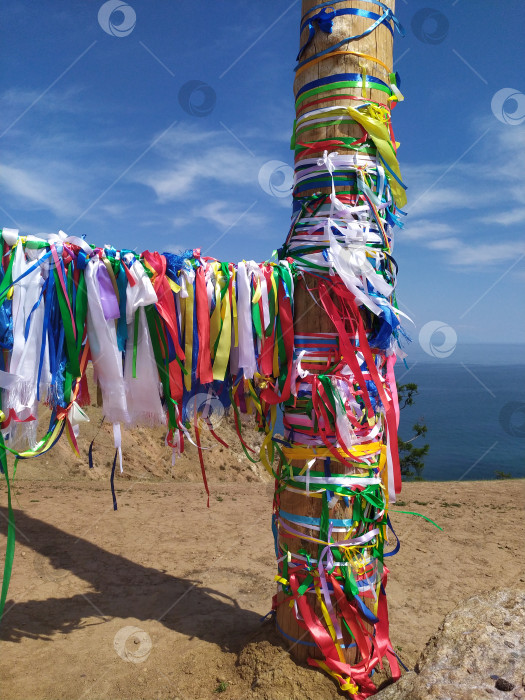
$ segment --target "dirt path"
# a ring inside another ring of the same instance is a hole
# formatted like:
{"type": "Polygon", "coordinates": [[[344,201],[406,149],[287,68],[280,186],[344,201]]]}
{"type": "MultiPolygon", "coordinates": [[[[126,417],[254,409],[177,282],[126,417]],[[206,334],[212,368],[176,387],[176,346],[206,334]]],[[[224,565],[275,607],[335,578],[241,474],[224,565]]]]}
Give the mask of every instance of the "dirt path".
{"type": "MultiPolygon", "coordinates": [[[[320,672],[296,666],[276,643],[270,624],[262,625],[259,619],[270,610],[275,565],[270,525],[271,505],[270,485],[263,483],[213,483],[210,510],[200,484],[167,482],[140,483],[117,478],[119,510],[114,513],[108,486],[98,481],[58,482],[19,481],[17,488],[17,547],[9,597],[1,633],[0,675],[2,699],[117,698],[214,698],[220,693],[225,699],[256,698],[263,700],[340,698],[334,684],[320,672]]],[[[399,510],[417,510],[438,521],[445,529],[442,533],[420,518],[394,513],[392,519],[403,546],[400,553],[389,561],[391,572],[388,588],[392,640],[402,659],[410,666],[445,614],[463,597],[501,585],[525,585],[522,550],[524,481],[497,482],[425,483],[405,485],[399,510]]],[[[5,551],[5,521],[2,517],[1,548],[5,551]]]]}

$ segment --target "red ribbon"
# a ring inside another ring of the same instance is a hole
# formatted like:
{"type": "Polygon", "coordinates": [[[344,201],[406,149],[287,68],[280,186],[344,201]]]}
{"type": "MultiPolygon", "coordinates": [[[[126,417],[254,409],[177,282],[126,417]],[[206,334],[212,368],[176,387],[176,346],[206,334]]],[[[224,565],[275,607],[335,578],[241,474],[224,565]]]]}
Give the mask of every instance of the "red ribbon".
{"type": "Polygon", "coordinates": [[[398,450],[397,445],[397,426],[394,406],[386,395],[382,382],[369,346],[363,321],[356,304],[354,297],[341,281],[326,280],[333,288],[334,294],[340,301],[342,309],[338,308],[331,297],[329,288],[324,281],[319,283],[319,298],[325,310],[338,330],[343,357],[348,364],[363,391],[363,399],[368,412],[372,416],[372,409],[364,378],[355,355],[355,349],[350,343],[345,326],[345,320],[352,324],[352,330],[356,329],[359,342],[359,349],[363,354],[370,375],[375,384],[385,411],[385,417],[393,466],[395,492],[400,493],[402,485],[398,450]]]}
{"type": "MultiPolygon", "coordinates": [[[[358,610],[347,598],[334,574],[328,574],[327,577],[332,584],[339,611],[350,629],[355,639],[362,661],[354,665],[341,662],[335,644],[326,628],[314,612],[305,595],[299,595],[300,582],[296,572],[290,574],[289,581],[293,596],[303,621],[297,620],[298,624],[309,633],[324,656],[323,661],[329,669],[343,677],[342,684],[350,680],[359,686],[360,693],[353,696],[356,700],[363,700],[376,693],[376,688],[370,677],[371,670],[379,664],[382,668],[382,660],[385,656],[389,663],[393,680],[400,678],[400,669],[388,635],[388,614],[385,590],[388,571],[385,566],[378,601],[378,620],[375,624],[373,636],[368,630],[358,610]]],[[[309,657],[308,663],[313,666],[318,666],[318,660],[309,657]]]]}
{"type": "Polygon", "coordinates": [[[196,444],[198,449],[199,459],[204,486],[207,494],[207,507],[209,508],[210,493],[207,480],[206,475],[201,445],[200,438],[200,431],[198,425],[198,417],[196,412],[195,414],[194,423],[194,427],[196,439],[196,444]]]}
{"type": "Polygon", "coordinates": [[[196,271],[195,281],[196,311],[198,338],[199,342],[197,366],[197,375],[202,385],[213,381],[213,375],[210,350],[210,322],[204,267],[199,267],[196,271]]]}
{"type": "MultiPolygon", "coordinates": [[[[171,338],[178,358],[182,363],[185,358],[185,354],[179,343],[176,310],[174,297],[166,275],[166,258],[157,252],[144,251],[143,258],[154,271],[153,285],[158,299],[156,306],[158,312],[164,321],[165,327],[171,338]]],[[[182,400],[183,393],[182,370],[177,361],[169,362],[170,392],[173,398],[180,404],[182,400]]]]}

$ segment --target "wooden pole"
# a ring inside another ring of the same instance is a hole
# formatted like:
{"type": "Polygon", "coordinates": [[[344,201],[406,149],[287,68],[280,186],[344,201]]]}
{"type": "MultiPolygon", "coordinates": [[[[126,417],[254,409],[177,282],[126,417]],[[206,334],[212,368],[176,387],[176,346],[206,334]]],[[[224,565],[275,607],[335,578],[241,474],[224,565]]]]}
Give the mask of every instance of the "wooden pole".
{"type": "MultiPolygon", "coordinates": [[[[382,64],[392,68],[393,35],[383,23],[370,33],[341,47],[340,51],[353,51],[372,58],[349,54],[332,55],[318,62],[309,64],[297,73],[294,84],[295,96],[303,86],[324,77],[339,74],[367,74],[388,83],[388,74],[382,64]]],[[[312,289],[307,291],[304,281],[298,280],[295,291],[294,331],[297,336],[318,333],[336,333],[334,325],[321,306],[315,284],[308,282],[313,277],[308,275],[304,278],[312,289]]],[[[280,590],[277,595],[276,627],[290,646],[290,652],[299,661],[305,662],[308,657],[322,659],[324,654],[313,644],[312,637],[297,620],[295,608],[289,605],[290,598],[280,590]]],[[[332,33],[326,33],[315,26],[315,35],[301,59],[315,55],[348,37],[362,34],[374,22],[370,18],[344,14],[334,19],[332,33]]],[[[296,516],[319,519],[321,515],[321,500],[285,489],[280,495],[280,510],[296,516]]],[[[347,137],[361,137],[363,132],[359,124],[343,122],[309,130],[305,140],[309,142],[347,137]]],[[[292,545],[286,531],[278,527],[280,548],[302,549],[312,557],[318,557],[318,546],[307,540],[296,538],[292,545]]],[[[315,109],[337,105],[356,106],[360,102],[340,97],[341,89],[318,94],[315,109]],[[336,101],[329,99],[339,94],[336,101]]],[[[362,87],[346,87],[343,93],[358,99],[386,104],[386,93],[366,87],[366,99],[362,87]]],[[[330,510],[330,518],[352,519],[352,499],[347,506],[340,498],[337,505],[330,510]]],[[[346,628],[343,632],[344,643],[350,647],[343,652],[346,662],[353,665],[360,659],[346,628]]],[[[353,8],[381,13],[378,7],[365,2],[337,2],[336,9],[353,8]]],[[[318,0],[302,0],[302,15],[307,18],[319,12],[311,9],[320,4],[318,0]]],[[[353,473],[350,469],[332,459],[330,466],[331,473],[353,473]]],[[[323,186],[301,193],[302,198],[316,193],[330,194],[331,186],[323,186]]],[[[325,148],[321,147],[307,152],[306,158],[322,157],[325,148]]],[[[328,150],[351,155],[356,151],[338,145],[328,150]]],[[[322,619],[320,607],[313,594],[309,598],[318,617],[322,619]]],[[[301,46],[307,41],[310,29],[306,26],[299,37],[301,46]]],[[[294,524],[294,528],[301,533],[312,535],[311,529],[294,524]]],[[[393,12],[395,0],[383,0],[393,12]]],[[[332,535],[333,542],[344,536],[337,532],[332,535]]],[[[304,466],[304,461],[294,460],[293,466],[304,466]]],[[[295,164],[297,168],[305,156],[299,156],[295,164]]],[[[336,191],[345,190],[345,185],[336,185],[336,191]]]]}

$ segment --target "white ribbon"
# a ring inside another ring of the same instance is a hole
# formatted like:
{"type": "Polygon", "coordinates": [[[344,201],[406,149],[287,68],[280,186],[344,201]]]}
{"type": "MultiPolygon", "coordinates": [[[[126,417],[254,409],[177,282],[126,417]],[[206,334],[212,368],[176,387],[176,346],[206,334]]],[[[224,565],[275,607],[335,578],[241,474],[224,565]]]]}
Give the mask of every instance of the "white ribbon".
{"type": "Polygon", "coordinates": [[[293,361],[291,373],[291,390],[293,395],[297,397],[297,378],[299,377],[303,379],[310,374],[307,370],[302,369],[301,364],[302,359],[306,353],[306,350],[302,350],[297,358],[293,361]]]}
{"type": "Polygon", "coordinates": [[[317,458],[313,458],[306,463],[306,493],[307,497],[310,497],[310,474],[311,468],[315,465],[316,459],[317,458]]]}
{"type": "Polygon", "coordinates": [[[237,302],[239,351],[238,356],[238,366],[243,369],[244,377],[248,379],[253,378],[257,368],[253,338],[253,334],[251,310],[251,297],[250,276],[247,269],[247,263],[245,261],[238,263],[237,272],[237,287],[238,295],[237,302]]]}
{"type": "Polygon", "coordinates": [[[128,284],[126,288],[126,312],[127,334],[124,379],[129,422],[133,424],[164,425],[166,421],[161,402],[161,387],[151,338],[144,307],[157,303],[157,297],[150,279],[144,270],[143,266],[130,255],[133,262],[128,272],[135,281],[135,285],[128,284]],[[135,320],[138,313],[138,318],[135,378],[133,374],[133,364],[135,337],[135,320]]]}
{"type": "Polygon", "coordinates": [[[118,450],[120,466],[120,472],[123,473],[122,452],[122,440],[120,423],[113,423],[114,446],[118,450]]]}
{"type": "MultiPolygon", "coordinates": [[[[13,346],[9,366],[9,373],[16,381],[4,376],[4,380],[10,383],[4,399],[4,410],[14,409],[21,422],[33,415],[34,420],[14,424],[10,435],[21,448],[26,442],[33,448],[36,444],[36,434],[38,418],[37,393],[37,385],[42,343],[42,334],[45,310],[45,299],[41,298],[37,307],[44,280],[41,267],[27,260],[21,238],[15,239],[16,245],[13,252],[14,258],[12,270],[13,280],[17,280],[25,273],[30,273],[12,285],[13,346]],[[26,339],[26,325],[30,317],[30,322],[26,339]]],[[[40,386],[46,400],[51,380],[47,340],[43,339],[45,343],[40,386]]],[[[47,252],[43,249],[38,251],[36,257],[43,257],[47,252]]],[[[11,238],[15,236],[14,229],[11,238]]]]}
{"type": "Polygon", "coordinates": [[[87,332],[96,379],[100,385],[102,393],[104,412],[111,423],[129,422],[122,365],[122,354],[118,348],[115,321],[111,319],[106,320],[102,306],[97,275],[99,267],[105,264],[96,256],[89,260],[85,270],[85,276],[88,302],[87,325],[87,332]]]}

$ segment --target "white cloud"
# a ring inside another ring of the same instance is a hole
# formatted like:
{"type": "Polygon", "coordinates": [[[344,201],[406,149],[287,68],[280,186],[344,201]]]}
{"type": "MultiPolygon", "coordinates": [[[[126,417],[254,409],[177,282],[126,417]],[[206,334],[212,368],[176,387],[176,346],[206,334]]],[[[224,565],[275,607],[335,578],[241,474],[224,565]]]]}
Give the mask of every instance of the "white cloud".
{"type": "MultiPolygon", "coordinates": [[[[508,195],[516,202],[523,204],[525,207],[525,189],[523,186],[523,166],[522,168],[522,173],[518,184],[509,186],[507,190],[508,195]]],[[[525,163],[525,153],[523,162],[525,163]]]]}
{"type": "Polygon", "coordinates": [[[2,107],[3,116],[7,121],[10,116],[15,116],[32,105],[35,105],[30,109],[35,109],[49,113],[80,113],[86,111],[86,106],[80,102],[79,97],[83,91],[82,86],[73,86],[61,91],[55,90],[48,93],[42,98],[42,90],[32,90],[23,88],[15,87],[10,88],[4,91],[0,97],[0,103],[2,107]]]}
{"type": "Polygon", "coordinates": [[[174,217],[171,221],[171,222],[175,228],[186,226],[192,222],[192,218],[193,217],[184,215],[174,217]]]}
{"type": "Polygon", "coordinates": [[[466,243],[455,236],[439,240],[430,241],[426,244],[428,248],[441,251],[447,253],[447,262],[456,267],[470,267],[475,266],[479,271],[479,266],[489,267],[506,262],[512,262],[525,252],[525,242],[504,241],[474,245],[466,243]]]}
{"type": "Polygon", "coordinates": [[[187,124],[182,122],[175,125],[165,136],[159,144],[156,150],[168,157],[179,154],[181,147],[195,146],[197,144],[216,141],[217,137],[225,135],[223,131],[215,130],[203,130],[192,124],[187,124]]]}
{"type": "Polygon", "coordinates": [[[455,266],[475,266],[479,268],[480,264],[487,267],[507,262],[512,262],[525,252],[525,242],[518,243],[510,241],[491,244],[465,245],[460,243],[457,249],[457,255],[451,256],[447,262],[455,266]]]}
{"type": "Polygon", "coordinates": [[[209,148],[199,148],[197,152],[180,151],[174,163],[169,167],[147,171],[143,171],[136,176],[135,180],[152,188],[161,202],[186,198],[190,195],[192,199],[200,198],[202,190],[213,184],[234,187],[248,186],[257,187],[258,161],[247,153],[240,149],[227,146],[217,146],[209,148]]]}
{"type": "Polygon", "coordinates": [[[449,235],[456,230],[449,224],[427,219],[421,219],[413,221],[408,218],[405,226],[402,231],[396,233],[396,237],[398,241],[423,239],[428,240],[432,240],[436,237],[445,235],[449,235]]]}
{"type": "Polygon", "coordinates": [[[525,193],[522,183],[525,158],[525,130],[496,124],[491,120],[483,120],[474,125],[476,134],[472,135],[473,148],[467,152],[469,144],[465,144],[465,157],[451,167],[461,154],[450,153],[451,163],[412,164],[402,170],[408,187],[409,201],[405,209],[410,215],[405,222],[405,229],[396,235],[399,242],[410,241],[440,253],[448,265],[470,267],[502,265],[515,259],[524,249],[519,224],[525,221],[525,193]],[[487,134],[477,142],[481,134],[487,134]]]}
{"type": "Polygon", "coordinates": [[[482,202],[487,201],[487,194],[482,191],[466,192],[463,188],[450,186],[433,187],[430,183],[427,188],[423,182],[418,188],[414,188],[409,201],[405,209],[411,215],[423,215],[427,216],[438,213],[442,215],[443,213],[453,209],[474,209],[479,206],[482,202]]]}
{"type": "Polygon", "coordinates": [[[105,213],[114,218],[121,217],[125,215],[128,208],[126,205],[122,204],[114,203],[104,204],[100,206],[101,211],[105,213]]]}
{"type": "Polygon", "coordinates": [[[427,247],[437,250],[459,250],[462,246],[461,242],[458,238],[452,237],[451,238],[447,238],[428,241],[427,243],[427,247]]]}
{"type": "MultiPolygon", "coordinates": [[[[234,224],[239,218],[243,212],[232,206],[231,202],[221,201],[213,201],[205,203],[205,205],[194,210],[201,217],[220,228],[226,229],[234,224]]],[[[246,223],[246,218],[244,220],[246,223]]]]}
{"type": "MultiPolygon", "coordinates": [[[[162,203],[184,199],[193,202],[201,198],[204,192],[209,199],[210,192],[222,188],[217,194],[224,195],[225,190],[230,190],[233,196],[242,189],[252,190],[255,196],[265,196],[260,187],[258,177],[260,168],[265,162],[276,158],[276,153],[263,156],[259,153],[255,155],[248,149],[255,144],[277,141],[272,135],[263,135],[252,128],[246,129],[226,129],[203,131],[192,125],[181,124],[174,127],[155,147],[155,152],[167,163],[153,168],[144,168],[133,175],[135,181],[153,189],[158,199],[162,203]]],[[[285,206],[290,207],[291,198],[271,198],[273,206],[283,206],[282,199],[286,199],[285,206]]],[[[222,212],[211,217],[216,224],[220,225],[226,222],[222,212]]]]}
{"type": "Polygon", "coordinates": [[[213,184],[230,186],[257,185],[258,161],[239,146],[218,145],[231,138],[225,131],[199,131],[196,127],[182,125],[176,127],[163,138],[155,148],[156,152],[169,162],[168,166],[145,169],[135,174],[134,179],[138,182],[152,188],[160,201],[165,202],[189,197],[196,199],[201,196],[201,192],[213,184]]]}
{"type": "Polygon", "coordinates": [[[66,215],[71,215],[76,209],[74,202],[61,185],[57,183],[55,179],[47,177],[47,174],[40,171],[40,175],[36,175],[39,171],[32,168],[21,168],[3,164],[0,168],[0,181],[15,200],[26,206],[31,205],[35,207],[53,211],[55,214],[66,215]]]}
{"type": "Polygon", "coordinates": [[[200,205],[193,206],[188,213],[177,216],[172,219],[173,226],[176,230],[188,226],[187,224],[205,221],[218,229],[222,232],[227,229],[235,227],[238,221],[239,226],[246,227],[252,229],[260,229],[264,227],[268,224],[268,218],[259,212],[253,212],[256,202],[243,207],[236,200],[212,200],[200,205]]]}
{"type": "MultiPolygon", "coordinates": [[[[517,208],[504,209],[500,211],[495,211],[490,218],[491,221],[494,226],[511,226],[525,221],[525,207],[517,208]]],[[[488,215],[482,217],[478,217],[474,220],[477,222],[486,224],[489,219],[488,215]]]]}

